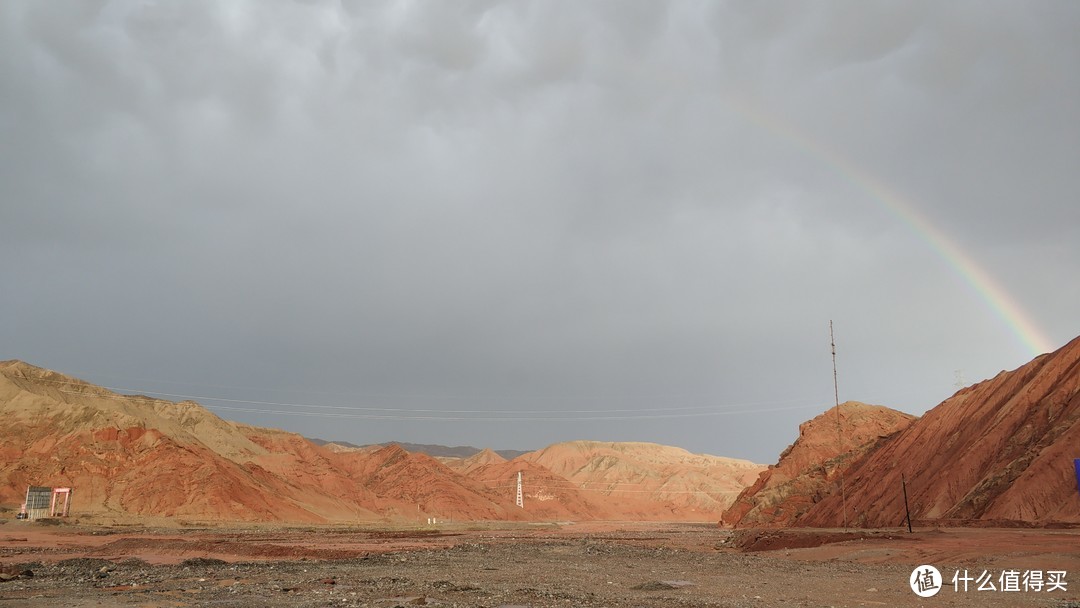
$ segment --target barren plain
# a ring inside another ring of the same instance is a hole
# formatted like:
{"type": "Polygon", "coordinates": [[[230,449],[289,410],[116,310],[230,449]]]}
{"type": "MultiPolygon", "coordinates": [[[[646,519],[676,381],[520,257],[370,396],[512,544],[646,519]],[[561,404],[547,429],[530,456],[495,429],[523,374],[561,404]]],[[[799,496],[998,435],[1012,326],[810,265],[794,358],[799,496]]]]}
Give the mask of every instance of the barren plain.
{"type": "Polygon", "coordinates": [[[578,606],[645,607],[676,606],[1043,606],[1057,608],[1080,607],[1080,529],[920,528],[910,535],[904,530],[722,530],[711,524],[633,522],[454,524],[435,527],[309,526],[146,527],[135,525],[46,524],[9,521],[0,527],[0,561],[6,581],[0,583],[0,606],[441,606],[445,607],[578,606]],[[1066,571],[1066,589],[1034,591],[954,591],[950,579],[957,570],[997,577],[1005,571],[1066,571]],[[914,566],[934,564],[947,579],[938,596],[922,599],[910,591],[908,580],[914,566]]]}

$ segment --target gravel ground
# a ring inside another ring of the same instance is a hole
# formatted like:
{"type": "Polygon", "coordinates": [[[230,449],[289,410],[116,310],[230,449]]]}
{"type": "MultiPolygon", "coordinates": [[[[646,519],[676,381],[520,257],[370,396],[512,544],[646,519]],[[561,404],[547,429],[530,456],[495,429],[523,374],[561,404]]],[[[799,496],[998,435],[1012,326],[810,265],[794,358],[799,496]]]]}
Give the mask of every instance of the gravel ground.
{"type": "Polygon", "coordinates": [[[783,552],[743,553],[717,543],[687,547],[685,542],[640,542],[631,535],[600,537],[467,537],[454,546],[379,553],[345,559],[228,562],[201,556],[170,565],[151,565],[137,558],[107,559],[81,557],[49,562],[10,563],[4,570],[11,579],[0,583],[0,606],[351,606],[534,607],[803,606],[1043,606],[1051,608],[1080,608],[1077,592],[1025,593],[953,592],[949,587],[933,598],[920,599],[908,588],[909,564],[867,564],[838,560],[812,561],[784,558],[783,552]]]}

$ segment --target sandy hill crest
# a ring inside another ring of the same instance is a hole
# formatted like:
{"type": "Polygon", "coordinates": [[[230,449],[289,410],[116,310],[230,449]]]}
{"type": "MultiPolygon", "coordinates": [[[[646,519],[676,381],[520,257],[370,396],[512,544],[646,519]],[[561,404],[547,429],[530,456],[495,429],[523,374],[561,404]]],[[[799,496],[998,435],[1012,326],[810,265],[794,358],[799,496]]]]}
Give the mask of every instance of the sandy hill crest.
{"type": "Polygon", "coordinates": [[[7,361],[0,369],[0,408],[5,420],[20,427],[33,428],[32,421],[48,420],[50,424],[36,429],[50,436],[63,435],[94,429],[139,427],[153,429],[180,442],[198,442],[231,459],[264,453],[264,449],[251,442],[241,430],[242,426],[222,419],[192,401],[174,402],[142,396],[124,396],[67,375],[19,361],[7,361]]]}
{"type": "Polygon", "coordinates": [[[751,472],[755,475],[763,466],[745,460],[701,454],[694,454],[682,448],[643,442],[619,442],[571,441],[551,445],[543,449],[523,455],[520,458],[541,464],[551,470],[572,480],[594,481],[598,475],[609,478],[621,476],[633,477],[652,471],[653,467],[682,467],[697,469],[713,467],[726,469],[740,473],[751,472]]]}
{"type": "Polygon", "coordinates": [[[445,464],[456,471],[467,475],[478,468],[488,465],[505,463],[508,460],[489,448],[485,448],[475,454],[466,458],[448,458],[442,459],[445,464]]]}

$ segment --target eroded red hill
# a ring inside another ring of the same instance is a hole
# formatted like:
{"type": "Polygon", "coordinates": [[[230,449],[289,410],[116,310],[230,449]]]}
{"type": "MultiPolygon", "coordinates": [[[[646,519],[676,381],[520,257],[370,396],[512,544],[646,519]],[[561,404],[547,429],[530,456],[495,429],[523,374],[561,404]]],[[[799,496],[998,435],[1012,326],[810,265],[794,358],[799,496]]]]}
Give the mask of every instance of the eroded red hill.
{"type": "Polygon", "coordinates": [[[648,444],[564,444],[510,462],[487,450],[451,467],[427,455],[407,452],[400,447],[349,449],[331,444],[321,447],[296,434],[225,421],[197,404],[118,394],[68,376],[16,361],[0,362],[0,414],[7,425],[0,439],[0,503],[17,508],[29,484],[76,487],[76,510],[86,513],[211,520],[288,521],[304,522],[389,520],[422,522],[429,518],[464,520],[503,520],[631,518],[642,519],[705,519],[713,517],[761,468],[753,463],[691,454],[683,450],[648,444]],[[515,507],[516,472],[525,473],[526,508],[515,507]],[[552,471],[544,462],[556,463],[560,471],[552,471]]]}
{"type": "Polygon", "coordinates": [[[72,486],[76,489],[81,512],[200,519],[313,522],[388,519],[418,520],[450,509],[464,519],[495,519],[505,511],[506,501],[428,457],[387,449],[374,453],[361,451],[337,453],[315,445],[298,435],[225,421],[197,404],[120,395],[61,374],[19,362],[0,363],[0,413],[8,426],[0,438],[0,453],[6,457],[0,467],[0,502],[18,506],[28,485],[72,486]]]}
{"type": "MultiPolygon", "coordinates": [[[[1011,521],[1045,524],[1056,522],[1080,522],[1080,502],[1073,460],[1080,455],[1080,337],[1055,352],[1043,355],[1021,367],[957,392],[854,466],[848,476],[847,502],[862,526],[896,526],[903,520],[904,512],[900,476],[906,477],[912,517],[920,520],[1011,521]]],[[[828,495],[798,520],[801,525],[815,526],[836,525],[839,497],[828,495]]]]}
{"type": "MultiPolygon", "coordinates": [[[[974,525],[1013,523],[1039,525],[1080,522],[1080,496],[1073,462],[1080,457],[1080,337],[1055,352],[1040,356],[1021,367],[962,390],[916,420],[910,422],[893,416],[861,436],[845,427],[842,437],[852,446],[837,458],[835,412],[827,412],[802,426],[799,439],[781,456],[780,462],[743,493],[723,518],[724,523],[745,526],[796,526],[831,527],[843,525],[845,494],[848,524],[867,527],[898,527],[905,519],[902,480],[906,480],[912,519],[974,525]],[[843,472],[845,492],[839,491],[839,472],[843,472]]],[[[853,423],[851,429],[865,428],[853,423]]]]}
{"type": "Polygon", "coordinates": [[[839,475],[860,458],[914,421],[915,417],[886,407],[847,401],[839,407],[839,418],[835,407],[800,425],[798,437],[781,455],[777,463],[761,473],[757,480],[743,491],[724,513],[721,522],[727,525],[746,527],[751,526],[780,527],[793,524],[815,504],[825,496],[838,491],[839,475]]]}
{"type": "Polygon", "coordinates": [[[749,483],[753,481],[764,467],[744,460],[691,453],[680,448],[640,442],[615,442],[574,441],[556,444],[539,451],[526,454],[513,461],[524,460],[535,463],[571,482],[592,502],[602,502],[612,513],[613,517],[632,519],[671,519],[704,520],[715,519],[749,483]]]}

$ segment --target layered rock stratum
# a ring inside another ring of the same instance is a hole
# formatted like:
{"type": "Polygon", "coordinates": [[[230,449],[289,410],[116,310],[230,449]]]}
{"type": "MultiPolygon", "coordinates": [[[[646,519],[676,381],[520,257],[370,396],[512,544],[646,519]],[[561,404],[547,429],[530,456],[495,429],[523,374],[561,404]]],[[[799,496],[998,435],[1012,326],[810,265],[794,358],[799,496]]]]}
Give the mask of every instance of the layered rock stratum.
{"type": "Polygon", "coordinates": [[[762,467],[748,462],[699,455],[651,444],[606,444],[603,464],[590,465],[596,476],[567,468],[566,463],[580,461],[583,453],[600,454],[586,442],[567,444],[508,460],[487,450],[461,462],[409,452],[397,445],[356,449],[318,445],[296,434],[223,420],[199,404],[120,394],[66,375],[18,361],[0,362],[0,416],[6,427],[0,435],[0,505],[17,510],[29,485],[74,487],[74,512],[84,514],[204,520],[313,522],[463,520],[542,520],[632,518],[655,520],[706,520],[714,518],[762,467]],[[515,506],[517,472],[523,472],[525,507],[515,506]],[[636,492],[627,492],[619,483],[638,483],[636,492]],[[561,466],[554,472],[544,462],[561,466]]]}
{"type": "Polygon", "coordinates": [[[781,454],[777,463],[761,473],[757,480],[744,489],[724,513],[721,522],[729,525],[769,527],[784,527],[794,524],[816,503],[835,491],[839,491],[840,478],[854,462],[912,423],[917,417],[882,406],[848,401],[800,425],[798,438],[781,454]]]}
{"type": "Polygon", "coordinates": [[[570,481],[590,500],[618,506],[618,516],[631,519],[655,517],[658,507],[666,519],[699,519],[703,514],[722,511],[763,470],[763,466],[744,460],[701,454],[693,454],[681,448],[641,442],[616,442],[574,441],[556,444],[522,456],[518,460],[525,460],[541,466],[570,481]]]}

